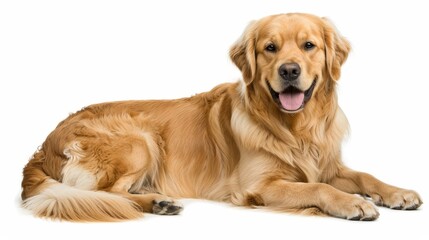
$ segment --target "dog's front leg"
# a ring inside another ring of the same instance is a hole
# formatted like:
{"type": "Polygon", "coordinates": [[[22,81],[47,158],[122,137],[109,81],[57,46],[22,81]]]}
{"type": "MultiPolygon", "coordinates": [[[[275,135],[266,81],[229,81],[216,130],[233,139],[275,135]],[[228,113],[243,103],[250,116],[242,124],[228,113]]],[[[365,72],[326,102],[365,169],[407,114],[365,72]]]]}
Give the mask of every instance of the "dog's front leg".
{"type": "Polygon", "coordinates": [[[360,197],[340,191],[330,185],[321,183],[303,183],[289,182],[282,179],[274,180],[264,186],[261,190],[261,196],[265,205],[265,206],[277,209],[302,209],[312,207],[316,207],[320,209],[325,213],[334,216],[351,220],[375,220],[379,215],[376,206],[372,203],[360,197]]]}
{"type": "Polygon", "coordinates": [[[422,203],[420,196],[413,190],[402,189],[397,187],[386,184],[369,174],[355,171],[345,168],[344,168],[328,183],[338,189],[350,193],[355,193],[370,196],[375,203],[380,206],[385,206],[394,209],[413,210],[418,208],[422,203]]]}

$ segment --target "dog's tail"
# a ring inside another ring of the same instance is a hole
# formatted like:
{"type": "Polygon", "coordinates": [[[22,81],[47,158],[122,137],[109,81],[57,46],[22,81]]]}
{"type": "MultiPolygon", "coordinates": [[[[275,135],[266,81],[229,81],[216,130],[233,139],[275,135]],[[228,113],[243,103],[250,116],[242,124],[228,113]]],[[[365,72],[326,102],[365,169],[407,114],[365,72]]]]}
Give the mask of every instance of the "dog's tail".
{"type": "Polygon", "coordinates": [[[29,210],[36,216],[55,219],[73,221],[115,221],[138,218],[143,215],[137,204],[123,197],[108,192],[83,190],[69,186],[55,180],[44,171],[45,155],[43,148],[35,153],[29,162],[25,167],[23,173],[22,190],[23,207],[29,210]]]}

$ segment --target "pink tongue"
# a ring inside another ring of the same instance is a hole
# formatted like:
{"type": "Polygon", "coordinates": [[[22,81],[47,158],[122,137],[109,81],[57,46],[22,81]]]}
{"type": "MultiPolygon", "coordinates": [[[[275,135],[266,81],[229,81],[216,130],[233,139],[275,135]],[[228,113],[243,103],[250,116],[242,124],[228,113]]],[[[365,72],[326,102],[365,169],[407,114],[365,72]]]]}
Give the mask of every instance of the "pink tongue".
{"type": "Polygon", "coordinates": [[[304,93],[302,92],[299,92],[295,93],[280,93],[279,95],[279,99],[283,108],[287,110],[292,111],[297,110],[302,106],[304,98],[304,93]]]}

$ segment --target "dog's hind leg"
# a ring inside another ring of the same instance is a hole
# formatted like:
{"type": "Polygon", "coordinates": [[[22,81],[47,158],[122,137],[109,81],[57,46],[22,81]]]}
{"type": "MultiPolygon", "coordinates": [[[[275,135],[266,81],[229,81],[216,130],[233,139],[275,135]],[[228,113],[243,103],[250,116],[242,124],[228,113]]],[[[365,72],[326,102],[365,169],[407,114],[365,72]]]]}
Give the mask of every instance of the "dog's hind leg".
{"type": "Polygon", "coordinates": [[[167,196],[153,192],[154,190],[147,192],[142,191],[144,182],[156,175],[158,164],[153,161],[158,161],[158,159],[154,159],[155,152],[153,148],[155,144],[148,144],[147,141],[133,141],[136,143],[132,145],[132,150],[127,152],[123,152],[122,163],[126,163],[126,171],[121,174],[116,180],[112,186],[107,189],[107,191],[117,194],[130,200],[136,203],[140,208],[144,212],[162,215],[175,215],[179,213],[183,210],[182,204],[167,196]]]}
{"type": "Polygon", "coordinates": [[[141,207],[143,212],[146,212],[161,215],[176,215],[180,213],[183,209],[183,205],[180,203],[164,195],[159,194],[155,193],[140,194],[122,193],[121,195],[130,200],[136,203],[141,207]]]}
{"type": "Polygon", "coordinates": [[[124,176],[118,179],[110,190],[110,192],[115,193],[132,201],[138,205],[143,212],[151,213],[155,214],[164,215],[175,215],[179,213],[183,210],[182,204],[178,202],[167,196],[156,193],[130,193],[130,187],[135,181],[136,176],[132,175],[127,175],[129,176],[124,176]]]}

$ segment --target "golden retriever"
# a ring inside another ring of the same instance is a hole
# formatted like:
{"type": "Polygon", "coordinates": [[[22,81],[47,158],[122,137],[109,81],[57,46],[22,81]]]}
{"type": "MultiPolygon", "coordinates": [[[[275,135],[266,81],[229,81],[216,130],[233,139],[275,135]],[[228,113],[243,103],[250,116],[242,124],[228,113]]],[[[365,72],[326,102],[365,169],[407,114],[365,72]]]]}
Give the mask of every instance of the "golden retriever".
{"type": "Polygon", "coordinates": [[[230,58],[242,72],[243,81],[221,84],[210,91],[187,98],[174,100],[113,102],[91,105],[71,115],[57,126],[24,168],[22,186],[23,207],[40,217],[77,221],[111,221],[138,218],[145,212],[167,215],[177,214],[184,208],[174,198],[201,198],[232,203],[239,206],[260,207],[288,212],[300,212],[312,214],[324,214],[351,220],[375,220],[379,215],[376,205],[397,209],[416,209],[423,203],[416,192],[387,185],[369,174],[350,170],[341,161],[341,143],[348,128],[348,121],[337,103],[336,86],[342,65],[348,56],[350,45],[326,19],[307,14],[292,13],[269,16],[251,23],[230,50],[230,58]]]}

